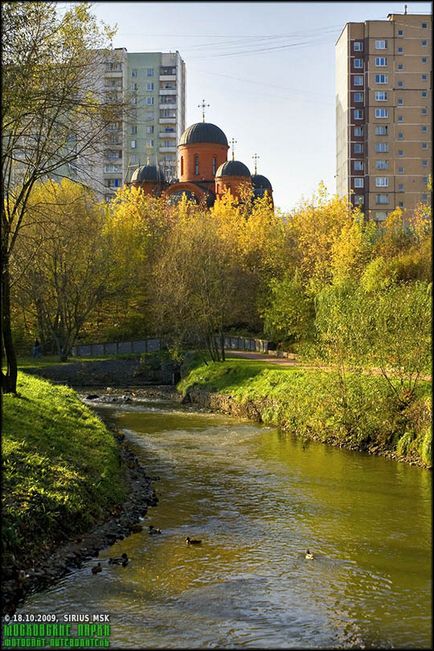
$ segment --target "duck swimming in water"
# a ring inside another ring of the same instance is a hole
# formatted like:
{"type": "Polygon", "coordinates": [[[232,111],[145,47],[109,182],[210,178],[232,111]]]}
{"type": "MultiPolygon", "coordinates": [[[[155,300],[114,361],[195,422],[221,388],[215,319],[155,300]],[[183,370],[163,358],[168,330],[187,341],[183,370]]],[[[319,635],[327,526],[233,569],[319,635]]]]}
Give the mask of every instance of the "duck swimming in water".
{"type": "Polygon", "coordinates": [[[91,568],[92,574],[95,575],[98,573],[99,573],[102,571],[102,567],[100,562],[97,562],[99,563],[95,566],[91,568]]]}
{"type": "Polygon", "coordinates": [[[202,543],[202,541],[200,540],[189,539],[191,538],[189,537],[188,536],[185,540],[187,545],[198,545],[202,543]]]}
{"type": "Polygon", "coordinates": [[[126,553],[124,553],[119,557],[109,558],[109,564],[115,564],[125,566],[127,565],[129,561],[128,557],[126,553]]]}
{"type": "Polygon", "coordinates": [[[314,559],[314,554],[309,551],[311,550],[307,549],[305,553],[305,559],[311,560],[314,559]]]}
{"type": "Polygon", "coordinates": [[[153,535],[157,534],[161,534],[162,533],[160,529],[155,527],[152,525],[150,525],[149,528],[149,534],[153,535]]]}

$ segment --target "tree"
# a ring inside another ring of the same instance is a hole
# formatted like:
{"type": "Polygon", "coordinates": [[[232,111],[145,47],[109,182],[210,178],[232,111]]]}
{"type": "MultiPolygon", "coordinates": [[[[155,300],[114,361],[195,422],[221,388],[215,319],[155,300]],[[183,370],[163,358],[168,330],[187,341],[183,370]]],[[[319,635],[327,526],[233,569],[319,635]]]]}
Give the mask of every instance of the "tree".
{"type": "Polygon", "coordinates": [[[15,249],[14,257],[17,267],[23,270],[17,280],[18,289],[31,309],[42,341],[53,343],[61,361],[67,359],[84,323],[96,306],[109,293],[111,267],[102,233],[105,219],[105,207],[97,204],[91,192],[79,184],[64,179],[60,184],[52,181],[36,184],[27,204],[26,225],[26,239],[20,238],[15,249]],[[38,251],[31,264],[26,264],[28,260],[26,242],[31,238],[38,243],[38,251]]]}
{"type": "Polygon", "coordinates": [[[105,56],[103,48],[108,47],[113,32],[104,25],[99,26],[87,3],[78,3],[60,16],[55,2],[7,2],[2,4],[3,35],[2,40],[2,175],[4,187],[4,204],[2,214],[1,254],[2,346],[6,359],[7,371],[1,375],[3,391],[16,392],[17,365],[12,333],[10,283],[10,263],[25,217],[27,204],[35,183],[39,180],[56,173],[61,174],[64,166],[73,163],[84,166],[87,158],[97,151],[110,122],[119,118],[123,107],[117,100],[107,101],[98,90],[99,71],[105,56]]]}
{"type": "MultiPolygon", "coordinates": [[[[162,248],[161,255],[154,272],[154,300],[156,319],[162,333],[170,338],[172,347],[179,351],[186,343],[196,342],[201,346],[207,348],[213,360],[224,360],[224,330],[230,320],[233,303],[237,272],[236,260],[230,247],[220,236],[217,222],[208,211],[193,210],[191,214],[185,214],[181,216],[170,232],[162,248]]],[[[185,210],[181,203],[180,210],[185,210]]]]}

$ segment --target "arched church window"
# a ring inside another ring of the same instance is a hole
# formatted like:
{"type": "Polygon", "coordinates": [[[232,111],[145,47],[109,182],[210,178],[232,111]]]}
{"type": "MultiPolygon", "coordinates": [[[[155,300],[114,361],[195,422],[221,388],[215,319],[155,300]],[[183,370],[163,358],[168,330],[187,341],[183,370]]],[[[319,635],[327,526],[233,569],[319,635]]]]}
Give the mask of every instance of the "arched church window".
{"type": "Polygon", "coordinates": [[[213,157],[212,162],[212,174],[214,175],[216,174],[217,162],[216,157],[213,157]]]}
{"type": "Polygon", "coordinates": [[[199,175],[199,156],[195,154],[194,161],[195,175],[199,175]]]}
{"type": "Polygon", "coordinates": [[[184,173],[184,160],[182,155],[181,158],[181,177],[184,173]]]}

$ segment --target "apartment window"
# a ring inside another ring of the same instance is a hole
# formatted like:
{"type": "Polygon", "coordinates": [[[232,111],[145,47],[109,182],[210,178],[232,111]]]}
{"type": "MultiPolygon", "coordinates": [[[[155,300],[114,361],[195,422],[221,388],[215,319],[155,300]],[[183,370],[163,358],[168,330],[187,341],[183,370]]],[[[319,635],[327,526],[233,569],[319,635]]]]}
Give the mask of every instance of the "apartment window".
{"type": "Polygon", "coordinates": [[[146,133],[149,134],[153,134],[154,132],[154,126],[147,126],[146,129],[146,133]]]}
{"type": "Polygon", "coordinates": [[[138,76],[138,70],[136,69],[132,69],[131,74],[132,77],[135,78],[138,76]]]}
{"type": "Polygon", "coordinates": [[[388,118],[389,116],[389,114],[388,109],[384,108],[375,108],[375,117],[378,118],[388,118]]]}
{"type": "Polygon", "coordinates": [[[421,115],[427,115],[427,108],[422,108],[421,111],[421,115]]]}
{"type": "Polygon", "coordinates": [[[149,147],[153,147],[154,145],[154,139],[147,139],[146,142],[146,146],[149,147]]]}
{"type": "Polygon", "coordinates": [[[360,103],[361,101],[363,104],[364,98],[364,93],[362,92],[355,92],[354,95],[354,102],[360,103]]]}
{"type": "Polygon", "coordinates": [[[403,47],[398,47],[397,49],[397,53],[400,54],[404,53],[403,52],[403,47]]]}
{"type": "Polygon", "coordinates": [[[426,90],[422,90],[421,93],[421,97],[427,97],[428,94],[426,90]]]}
{"type": "Polygon", "coordinates": [[[387,65],[387,57],[375,57],[375,66],[378,67],[386,67],[387,65]]]}
{"type": "Polygon", "coordinates": [[[357,188],[363,188],[364,186],[364,178],[359,177],[355,177],[354,180],[354,187],[357,188]]]}
{"type": "Polygon", "coordinates": [[[105,186],[111,188],[116,187],[120,187],[122,183],[122,180],[119,178],[116,178],[112,179],[106,179],[105,184],[105,186]]]}
{"type": "Polygon", "coordinates": [[[131,99],[131,103],[134,105],[137,104],[137,96],[133,96],[131,99]]]}
{"type": "Polygon", "coordinates": [[[404,87],[404,82],[401,80],[400,80],[397,82],[397,86],[401,88],[404,87]]]}
{"type": "Polygon", "coordinates": [[[402,132],[398,132],[398,139],[400,140],[404,139],[404,133],[402,132]]]}
{"type": "Polygon", "coordinates": [[[399,183],[398,186],[398,190],[399,192],[403,192],[404,190],[404,185],[403,183],[399,183]]]}
{"type": "Polygon", "coordinates": [[[422,57],[421,60],[421,62],[424,63],[422,64],[427,63],[427,57],[422,57]]]}
{"type": "Polygon", "coordinates": [[[397,117],[397,121],[399,122],[403,122],[404,120],[402,115],[398,115],[397,117]]]}
{"type": "Polygon", "coordinates": [[[386,153],[389,151],[389,147],[388,143],[378,142],[379,143],[375,143],[375,151],[378,153],[386,153]]]}
{"type": "Polygon", "coordinates": [[[389,167],[389,161],[382,159],[378,159],[380,160],[376,160],[375,165],[376,169],[388,169],[389,167]]]}
{"type": "Polygon", "coordinates": [[[421,201],[424,202],[428,202],[428,194],[424,193],[421,196],[421,201]]]}
{"type": "Polygon", "coordinates": [[[355,198],[355,202],[357,205],[361,205],[364,204],[364,196],[362,195],[356,195],[355,198]]]}
{"type": "Polygon", "coordinates": [[[357,137],[361,137],[364,135],[364,131],[363,126],[358,126],[354,127],[354,136],[357,137]]]}
{"type": "Polygon", "coordinates": [[[146,76],[149,77],[153,77],[154,75],[154,68],[147,68],[146,71],[146,76]]]}
{"type": "Polygon", "coordinates": [[[428,131],[428,127],[426,125],[422,125],[421,127],[421,131],[422,133],[426,133],[428,131]]]}
{"type": "Polygon", "coordinates": [[[353,151],[355,154],[359,154],[363,153],[364,149],[363,144],[361,143],[354,143],[353,146],[353,151]]]}
{"type": "Polygon", "coordinates": [[[376,197],[376,203],[379,204],[388,204],[389,202],[389,195],[387,194],[377,194],[376,197]]]}
{"type": "Polygon", "coordinates": [[[363,86],[364,84],[364,79],[362,75],[354,75],[353,80],[354,78],[354,86],[363,86]]]}
{"type": "Polygon", "coordinates": [[[428,149],[428,143],[424,142],[421,143],[421,148],[424,149],[428,149]]]}
{"type": "Polygon", "coordinates": [[[388,177],[376,177],[375,182],[376,187],[388,187],[389,183],[389,181],[388,177]]]}
{"type": "Polygon", "coordinates": [[[136,148],[137,144],[137,141],[135,140],[131,140],[131,147],[132,149],[136,148]]]}
{"type": "Polygon", "coordinates": [[[424,185],[427,185],[428,181],[428,177],[426,176],[422,178],[424,185]]]}
{"type": "Polygon", "coordinates": [[[363,171],[364,169],[364,165],[363,161],[361,161],[355,160],[357,161],[353,161],[353,165],[354,171],[363,171]]]}
{"type": "Polygon", "coordinates": [[[375,49],[380,50],[388,49],[387,48],[387,41],[385,40],[376,40],[375,43],[375,49]]]}
{"type": "Polygon", "coordinates": [[[361,41],[355,41],[353,44],[353,50],[356,51],[363,51],[363,42],[361,41]]]}
{"type": "Polygon", "coordinates": [[[354,68],[357,69],[362,69],[363,67],[363,59],[357,58],[355,58],[354,61],[354,68]]]}
{"type": "Polygon", "coordinates": [[[427,40],[422,40],[421,42],[421,46],[423,47],[427,47],[428,43],[427,40]]]}
{"type": "Polygon", "coordinates": [[[403,201],[399,201],[398,203],[398,207],[402,208],[404,207],[404,203],[403,201]]]}
{"type": "Polygon", "coordinates": [[[152,97],[146,97],[146,101],[145,99],[146,105],[153,105],[154,103],[154,98],[152,97]]]}
{"type": "Polygon", "coordinates": [[[404,65],[401,63],[400,62],[397,66],[398,71],[399,70],[403,70],[404,69],[404,65]]]}
{"type": "Polygon", "coordinates": [[[398,174],[404,174],[404,167],[398,167],[398,174]]]}
{"type": "Polygon", "coordinates": [[[388,93],[385,91],[376,91],[375,94],[375,100],[378,101],[387,101],[388,97],[388,93]]]}
{"type": "Polygon", "coordinates": [[[403,157],[404,155],[404,150],[398,150],[398,156],[403,157]]]}
{"type": "Polygon", "coordinates": [[[154,82],[147,82],[146,85],[146,90],[149,92],[154,90],[154,82]]]}
{"type": "Polygon", "coordinates": [[[135,82],[131,84],[131,90],[135,91],[138,90],[138,84],[135,82]]]}
{"type": "Polygon", "coordinates": [[[428,77],[427,74],[422,74],[421,76],[421,80],[423,81],[427,81],[428,77]]]}
{"type": "Polygon", "coordinates": [[[388,75],[384,74],[376,74],[375,77],[375,83],[380,84],[388,84],[388,75]]]}
{"type": "Polygon", "coordinates": [[[386,125],[379,125],[375,126],[375,135],[388,135],[388,126],[386,125]]]}
{"type": "Polygon", "coordinates": [[[426,29],[428,26],[428,24],[424,22],[425,23],[421,23],[421,27],[426,29]]]}
{"type": "Polygon", "coordinates": [[[138,126],[134,125],[132,126],[131,127],[131,135],[136,135],[137,133],[137,127],[138,126]]]}
{"type": "Polygon", "coordinates": [[[376,211],[375,213],[375,217],[376,221],[382,221],[386,220],[387,216],[387,213],[383,211],[376,211]]]}
{"type": "Polygon", "coordinates": [[[195,154],[194,161],[195,175],[199,175],[199,156],[195,154]]]}
{"type": "Polygon", "coordinates": [[[421,164],[423,167],[427,167],[428,165],[428,160],[423,160],[422,159],[421,164]]]}
{"type": "Polygon", "coordinates": [[[402,106],[403,104],[404,103],[402,98],[398,98],[397,100],[397,104],[398,106],[402,106]]]}
{"type": "Polygon", "coordinates": [[[403,30],[398,30],[398,36],[403,36],[404,34],[403,30]]]}
{"type": "Polygon", "coordinates": [[[354,109],[353,113],[354,119],[363,119],[363,110],[361,109],[354,109]]]}

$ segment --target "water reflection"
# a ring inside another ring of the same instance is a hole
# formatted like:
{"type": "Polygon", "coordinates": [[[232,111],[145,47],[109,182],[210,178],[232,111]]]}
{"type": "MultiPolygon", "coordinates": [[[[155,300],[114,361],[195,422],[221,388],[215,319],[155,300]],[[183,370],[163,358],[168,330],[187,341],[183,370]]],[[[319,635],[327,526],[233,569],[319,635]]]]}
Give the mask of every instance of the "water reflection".
{"type": "Polygon", "coordinates": [[[160,475],[156,488],[161,502],[149,512],[145,522],[162,528],[162,536],[149,536],[146,531],[132,535],[99,554],[104,570],[97,578],[90,575],[91,562],[62,580],[54,589],[33,596],[23,609],[27,612],[83,612],[98,603],[98,611],[112,613],[112,646],[135,648],[248,648],[391,647],[420,648],[431,644],[431,478],[429,472],[385,460],[313,444],[305,445],[270,428],[234,421],[222,416],[187,412],[154,402],[148,407],[111,407],[111,413],[151,475],[160,475]],[[127,568],[107,565],[107,557],[127,552],[131,560],[127,568]],[[186,547],[185,536],[202,538],[202,546],[186,547]],[[316,551],[316,561],[306,562],[302,552],[308,547],[316,551]]]}

